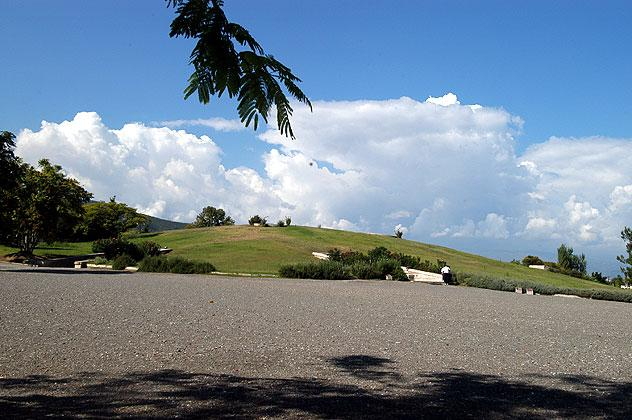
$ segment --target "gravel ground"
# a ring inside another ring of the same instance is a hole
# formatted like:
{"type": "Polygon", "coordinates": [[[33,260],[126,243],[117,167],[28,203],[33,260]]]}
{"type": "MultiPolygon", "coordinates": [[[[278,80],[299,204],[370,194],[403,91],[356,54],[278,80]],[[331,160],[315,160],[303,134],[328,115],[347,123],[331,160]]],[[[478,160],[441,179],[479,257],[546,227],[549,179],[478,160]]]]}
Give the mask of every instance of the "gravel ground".
{"type": "Polygon", "coordinates": [[[632,418],[632,308],[630,304],[559,297],[521,295],[477,289],[381,281],[322,281],[155,274],[95,274],[87,271],[26,269],[0,264],[0,412],[9,417],[68,416],[111,417],[313,417],[323,418],[442,417],[573,417],[632,418]]]}

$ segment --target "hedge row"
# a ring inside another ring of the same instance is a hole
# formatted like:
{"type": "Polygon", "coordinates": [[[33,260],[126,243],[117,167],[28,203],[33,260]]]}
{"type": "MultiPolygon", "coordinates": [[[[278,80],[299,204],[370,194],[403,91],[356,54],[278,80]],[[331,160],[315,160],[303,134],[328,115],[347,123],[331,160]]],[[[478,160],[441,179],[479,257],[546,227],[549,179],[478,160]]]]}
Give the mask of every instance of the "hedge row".
{"type": "Polygon", "coordinates": [[[139,266],[139,271],[146,272],[158,272],[184,274],[208,274],[216,271],[215,267],[210,263],[193,261],[178,257],[150,256],[140,261],[139,266]]]}
{"type": "Polygon", "coordinates": [[[394,280],[408,280],[398,261],[390,259],[382,259],[372,263],[358,261],[348,264],[338,261],[323,261],[285,265],[279,268],[279,276],[289,278],[318,279],[340,280],[357,278],[362,279],[385,279],[387,275],[392,275],[394,280]]]}
{"type": "Polygon", "coordinates": [[[543,295],[564,294],[580,296],[580,297],[601,300],[607,300],[632,303],[632,292],[614,289],[610,290],[606,289],[590,289],[568,288],[560,287],[538,283],[534,283],[526,281],[496,278],[461,273],[457,275],[459,285],[502,291],[514,291],[516,287],[527,288],[532,288],[534,292],[543,295]]]}

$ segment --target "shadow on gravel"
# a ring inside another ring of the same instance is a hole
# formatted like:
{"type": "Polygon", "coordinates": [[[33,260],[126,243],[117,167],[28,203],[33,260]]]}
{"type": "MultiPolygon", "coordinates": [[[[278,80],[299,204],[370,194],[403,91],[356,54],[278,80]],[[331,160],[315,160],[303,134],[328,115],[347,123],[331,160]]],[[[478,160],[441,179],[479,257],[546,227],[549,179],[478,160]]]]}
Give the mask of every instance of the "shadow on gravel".
{"type": "Polygon", "coordinates": [[[496,376],[454,371],[410,376],[406,380],[399,374],[386,375],[391,381],[384,381],[385,376],[377,375],[377,383],[370,375],[359,371],[383,370],[394,363],[386,359],[355,355],[331,360],[333,365],[340,368],[340,376],[335,380],[300,378],[262,378],[231,375],[197,374],[174,370],[130,373],[119,376],[109,376],[96,373],[85,373],[70,377],[31,376],[17,379],[0,379],[0,413],[6,417],[78,416],[101,417],[168,418],[178,414],[188,417],[235,418],[286,417],[359,418],[479,417],[486,418],[505,417],[522,418],[581,417],[631,418],[632,412],[630,401],[632,383],[615,383],[587,377],[526,377],[519,380],[509,380],[496,376]]]}

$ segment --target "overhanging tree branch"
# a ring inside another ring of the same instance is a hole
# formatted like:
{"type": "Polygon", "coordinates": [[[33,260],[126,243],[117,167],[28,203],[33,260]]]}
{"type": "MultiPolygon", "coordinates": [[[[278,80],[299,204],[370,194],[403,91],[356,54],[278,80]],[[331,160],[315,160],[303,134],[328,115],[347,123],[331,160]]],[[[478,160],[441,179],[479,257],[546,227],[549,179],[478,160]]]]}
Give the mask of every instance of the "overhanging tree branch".
{"type": "Polygon", "coordinates": [[[183,94],[186,100],[196,92],[200,103],[207,104],[212,96],[220,97],[227,91],[229,98],[237,97],[240,120],[247,128],[252,123],[256,131],[260,117],[267,123],[272,107],[276,108],[277,124],[279,131],[284,135],[295,139],[290,120],[293,110],[285,93],[312,108],[311,102],[298,86],[301,80],[292,73],[290,69],[270,55],[266,54],[261,46],[247,30],[239,24],[229,21],[224,13],[222,0],[167,0],[167,6],[176,8],[176,16],[171,24],[170,37],[196,38],[197,42],[190,56],[190,63],[194,68],[183,94]],[[242,47],[238,52],[237,46],[242,47]]]}

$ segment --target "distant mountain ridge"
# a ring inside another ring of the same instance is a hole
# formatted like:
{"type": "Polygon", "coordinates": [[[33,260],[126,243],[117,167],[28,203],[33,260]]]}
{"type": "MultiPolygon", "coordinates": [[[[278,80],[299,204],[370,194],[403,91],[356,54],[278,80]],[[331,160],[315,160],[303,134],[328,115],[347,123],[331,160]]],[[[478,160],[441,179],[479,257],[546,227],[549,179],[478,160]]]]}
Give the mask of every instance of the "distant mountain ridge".
{"type": "Polygon", "coordinates": [[[146,215],[149,219],[148,228],[148,232],[156,232],[183,229],[189,224],[187,223],[177,222],[146,215]]]}

